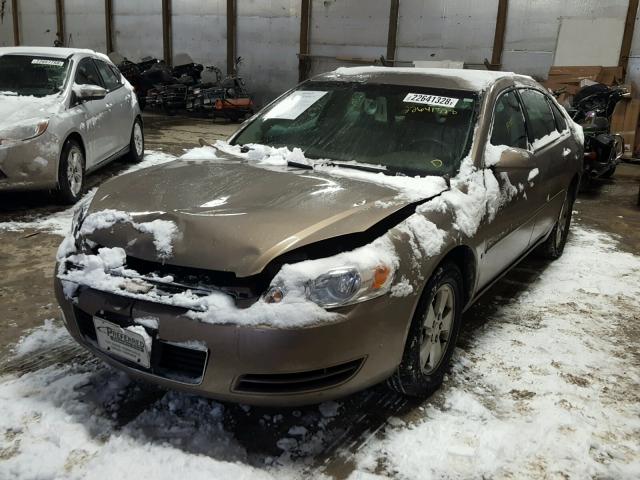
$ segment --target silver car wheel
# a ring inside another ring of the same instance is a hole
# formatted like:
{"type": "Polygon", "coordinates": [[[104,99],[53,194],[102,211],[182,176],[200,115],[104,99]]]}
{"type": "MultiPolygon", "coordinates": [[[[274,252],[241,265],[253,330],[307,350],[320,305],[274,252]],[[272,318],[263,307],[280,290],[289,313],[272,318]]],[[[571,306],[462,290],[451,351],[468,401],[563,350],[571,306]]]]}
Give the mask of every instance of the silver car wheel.
{"type": "Polygon", "coordinates": [[[437,290],[428,308],[423,321],[422,336],[420,351],[420,364],[424,374],[429,374],[436,370],[440,364],[447,349],[447,345],[449,341],[455,316],[455,293],[452,287],[448,284],[443,284],[437,290]]]}
{"type": "Polygon", "coordinates": [[[144,147],[144,142],[142,129],[139,122],[135,122],[133,132],[133,136],[136,153],[138,157],[142,156],[144,147]]]}
{"type": "Polygon", "coordinates": [[[83,181],[83,168],[82,153],[76,146],[70,149],[67,160],[67,178],[69,189],[73,196],[77,196],[81,192],[83,181]]]}

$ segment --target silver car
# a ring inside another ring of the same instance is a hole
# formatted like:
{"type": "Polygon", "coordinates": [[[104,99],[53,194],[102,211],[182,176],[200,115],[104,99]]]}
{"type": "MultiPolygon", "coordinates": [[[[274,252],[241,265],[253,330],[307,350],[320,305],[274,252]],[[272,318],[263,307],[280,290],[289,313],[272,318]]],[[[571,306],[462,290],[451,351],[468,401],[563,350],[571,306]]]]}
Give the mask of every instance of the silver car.
{"type": "Polygon", "coordinates": [[[136,95],[133,88],[106,56],[90,50],[40,47],[0,47],[0,191],[15,190],[53,190],[65,203],[74,203],[82,194],[86,174],[123,155],[128,155],[134,162],[142,159],[144,151],[143,123],[136,95]]]}

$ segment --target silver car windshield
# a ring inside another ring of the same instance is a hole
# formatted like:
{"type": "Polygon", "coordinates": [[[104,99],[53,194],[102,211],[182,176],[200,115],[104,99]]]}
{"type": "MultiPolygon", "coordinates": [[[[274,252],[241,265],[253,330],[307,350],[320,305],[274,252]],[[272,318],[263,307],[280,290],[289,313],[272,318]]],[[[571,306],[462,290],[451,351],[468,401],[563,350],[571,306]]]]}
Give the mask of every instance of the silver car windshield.
{"type": "Polygon", "coordinates": [[[70,61],[66,59],[40,56],[18,55],[5,55],[0,57],[0,93],[6,95],[34,96],[39,97],[59,93],[64,87],[68,73],[70,61]]]}
{"type": "Polygon", "coordinates": [[[450,175],[457,171],[461,161],[468,152],[474,125],[477,97],[475,93],[466,91],[354,82],[307,82],[265,110],[234,139],[234,144],[245,145],[255,143],[278,147],[301,148],[307,157],[343,161],[352,161],[382,166],[409,175],[450,175]]]}

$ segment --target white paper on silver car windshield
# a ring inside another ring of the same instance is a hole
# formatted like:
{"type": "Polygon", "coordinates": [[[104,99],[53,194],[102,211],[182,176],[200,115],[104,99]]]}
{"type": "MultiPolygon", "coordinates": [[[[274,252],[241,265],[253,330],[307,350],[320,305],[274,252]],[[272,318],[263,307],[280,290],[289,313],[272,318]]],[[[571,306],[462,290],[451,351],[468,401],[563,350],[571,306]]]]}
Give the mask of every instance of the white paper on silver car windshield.
{"type": "Polygon", "coordinates": [[[295,120],[310,107],[327,94],[327,91],[296,91],[276,104],[270,111],[265,114],[264,119],[278,119],[295,120]]]}
{"type": "Polygon", "coordinates": [[[447,107],[451,108],[455,107],[459,99],[451,97],[447,97],[434,95],[414,93],[408,93],[404,98],[403,102],[408,103],[416,103],[429,105],[434,106],[447,107]]]}

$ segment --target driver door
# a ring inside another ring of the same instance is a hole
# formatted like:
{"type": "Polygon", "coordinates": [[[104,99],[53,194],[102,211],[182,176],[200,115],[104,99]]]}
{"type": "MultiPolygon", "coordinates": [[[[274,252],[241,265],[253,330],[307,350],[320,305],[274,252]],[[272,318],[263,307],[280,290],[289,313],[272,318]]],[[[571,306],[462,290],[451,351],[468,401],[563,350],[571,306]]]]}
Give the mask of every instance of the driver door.
{"type": "Polygon", "coordinates": [[[530,172],[537,167],[536,159],[529,145],[524,113],[519,97],[514,89],[499,95],[494,107],[490,140],[491,145],[501,147],[505,146],[510,148],[501,158],[505,161],[494,164],[486,174],[494,176],[498,183],[500,191],[500,200],[498,208],[484,225],[481,235],[485,240],[481,248],[481,262],[483,266],[480,270],[479,286],[483,287],[499,275],[527,251],[535,223],[536,213],[539,209],[538,198],[534,191],[539,189],[534,182],[529,181],[530,172]]]}
{"type": "MultiPolygon", "coordinates": [[[[99,99],[82,102],[76,105],[73,109],[79,109],[82,113],[82,120],[79,126],[79,129],[85,143],[86,157],[86,169],[90,169],[98,164],[107,157],[110,148],[108,135],[104,135],[104,130],[107,125],[108,119],[104,113],[106,109],[106,99],[99,99]]],[[[97,85],[104,88],[101,78],[92,59],[87,57],[79,61],[74,80],[77,85],[97,85]]]]}

